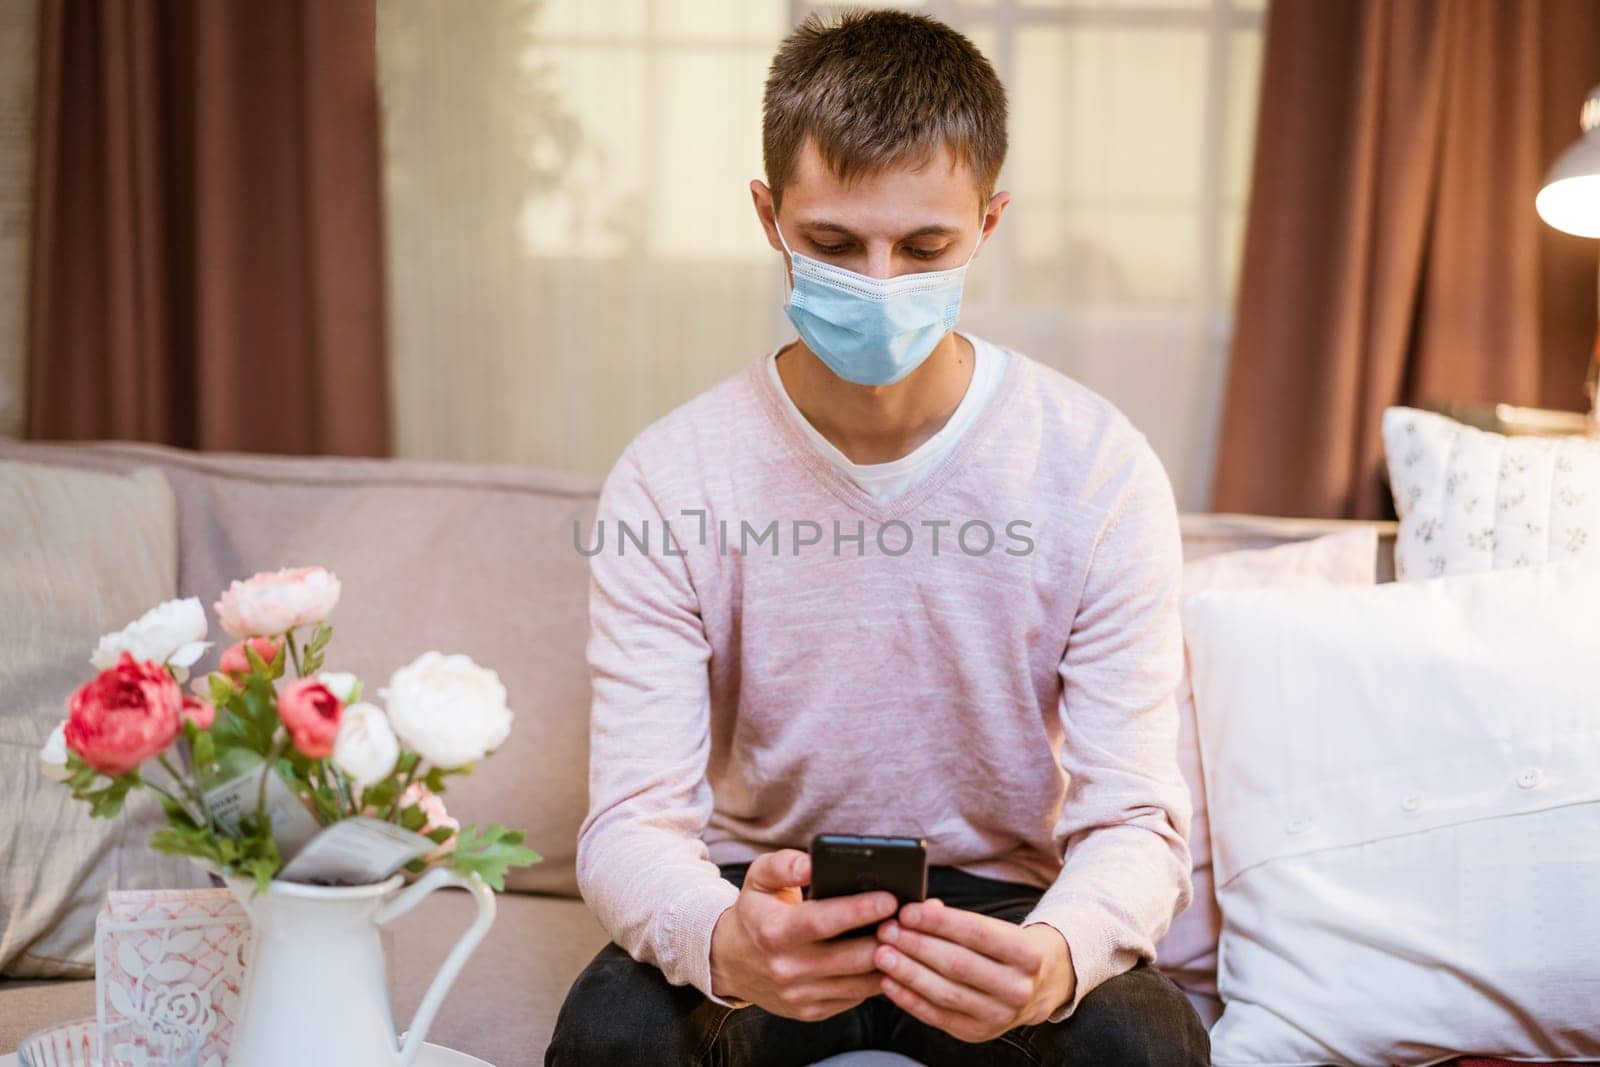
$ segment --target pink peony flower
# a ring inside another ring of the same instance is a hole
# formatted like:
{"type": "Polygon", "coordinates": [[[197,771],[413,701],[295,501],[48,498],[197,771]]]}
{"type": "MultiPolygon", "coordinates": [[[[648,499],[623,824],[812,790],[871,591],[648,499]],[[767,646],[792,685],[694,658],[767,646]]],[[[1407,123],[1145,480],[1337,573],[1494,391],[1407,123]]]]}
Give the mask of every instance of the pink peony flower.
{"type": "Polygon", "coordinates": [[[251,669],[245,650],[246,643],[263,659],[270,662],[276,657],[283,642],[281,638],[271,637],[252,637],[236,643],[224,652],[219,663],[219,668],[223,673],[236,677],[241,677],[250,673],[251,669]]]}
{"type": "Polygon", "coordinates": [[[313,677],[298,679],[283,687],[278,696],[278,713],[296,750],[309,758],[324,759],[332,754],[344,708],[339,699],[325,684],[313,677]]]}
{"type": "Polygon", "coordinates": [[[193,722],[201,731],[210,729],[215,719],[216,709],[213,704],[184,693],[181,714],[185,719],[193,722]]]}
{"type": "Polygon", "coordinates": [[[111,777],[136,769],[142,762],[166,750],[180,732],[183,693],[165,666],[151,661],[137,661],[125,650],[114,664],[75,692],[68,701],[69,716],[63,732],[67,747],[90,766],[111,777]]]}
{"type": "MultiPolygon", "coordinates": [[[[419,832],[426,834],[440,827],[446,827],[454,832],[460,829],[460,822],[449,815],[441,797],[429,790],[421,782],[412,782],[401,795],[400,809],[404,810],[414,805],[419,806],[428,820],[419,832]]],[[[442,844],[424,857],[426,862],[432,862],[453,850],[458,836],[453,832],[442,844]]]]}
{"type": "Polygon", "coordinates": [[[340,593],[339,579],[323,567],[283,568],[275,572],[260,572],[245,581],[235,580],[213,606],[224,630],[235,637],[281,635],[297,627],[325,620],[337,604],[340,593]]]}

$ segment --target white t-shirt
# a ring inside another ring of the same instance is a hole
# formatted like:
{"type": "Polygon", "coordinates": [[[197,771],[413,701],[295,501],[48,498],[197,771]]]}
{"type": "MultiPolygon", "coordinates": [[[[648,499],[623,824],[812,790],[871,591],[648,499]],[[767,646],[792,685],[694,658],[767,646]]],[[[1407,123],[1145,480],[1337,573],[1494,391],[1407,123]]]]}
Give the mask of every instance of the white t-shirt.
{"type": "Polygon", "coordinates": [[[776,367],[777,348],[766,356],[765,369],[783,402],[783,407],[816,450],[871,496],[882,501],[897,496],[918,482],[955,443],[993,395],[1005,369],[1009,356],[1007,351],[973,335],[961,333],[972,344],[975,360],[971,381],[956,410],[937,432],[907,455],[888,462],[873,464],[855,464],[820,433],[798,409],[783,384],[776,367]]]}

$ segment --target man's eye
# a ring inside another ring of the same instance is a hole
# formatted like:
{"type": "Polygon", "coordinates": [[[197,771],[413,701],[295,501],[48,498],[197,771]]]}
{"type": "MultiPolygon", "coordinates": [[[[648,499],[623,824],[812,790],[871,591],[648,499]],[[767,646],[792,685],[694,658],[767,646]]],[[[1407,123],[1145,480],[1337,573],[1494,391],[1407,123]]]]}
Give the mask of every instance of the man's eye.
{"type": "Polygon", "coordinates": [[[840,254],[844,252],[848,249],[849,245],[826,245],[818,243],[814,243],[814,247],[819,251],[825,254],[840,254]]]}
{"type": "Polygon", "coordinates": [[[929,260],[936,259],[944,253],[945,249],[942,248],[933,250],[914,248],[907,249],[913,257],[922,260],[929,260]]]}

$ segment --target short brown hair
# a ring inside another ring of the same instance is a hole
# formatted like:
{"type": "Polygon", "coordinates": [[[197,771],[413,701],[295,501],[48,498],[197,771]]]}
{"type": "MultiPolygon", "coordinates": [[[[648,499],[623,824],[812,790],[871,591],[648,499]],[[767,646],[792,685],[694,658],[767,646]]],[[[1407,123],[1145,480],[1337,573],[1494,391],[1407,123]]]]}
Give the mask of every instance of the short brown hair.
{"type": "Polygon", "coordinates": [[[764,90],[763,153],[767,180],[776,204],[808,135],[814,138],[824,161],[844,182],[895,164],[923,165],[943,145],[970,167],[985,201],[994,190],[1007,148],[1005,90],[990,63],[969,39],[932,17],[897,11],[849,11],[830,23],[812,13],[784,41],[774,56],[764,90]]]}

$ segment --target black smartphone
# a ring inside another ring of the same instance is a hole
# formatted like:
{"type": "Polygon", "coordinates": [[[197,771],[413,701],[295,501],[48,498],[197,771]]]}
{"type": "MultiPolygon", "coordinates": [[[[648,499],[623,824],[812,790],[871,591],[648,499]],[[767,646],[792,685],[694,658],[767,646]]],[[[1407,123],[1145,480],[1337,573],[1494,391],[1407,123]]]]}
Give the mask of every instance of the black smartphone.
{"type": "MultiPolygon", "coordinates": [[[[925,840],[921,838],[853,835],[828,833],[815,835],[810,846],[811,868],[810,899],[824,899],[886,889],[902,904],[927,899],[927,864],[925,840]]],[[[872,936],[878,924],[873,923],[846,932],[839,937],[872,936]]]]}

